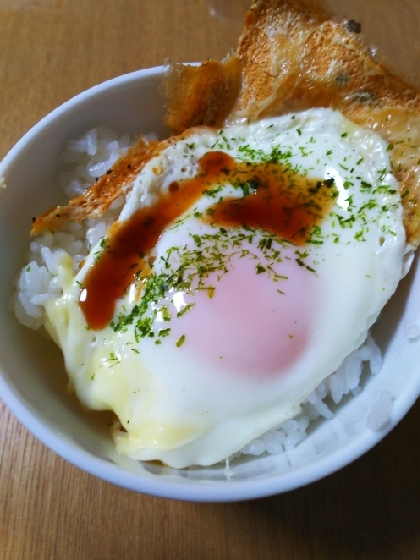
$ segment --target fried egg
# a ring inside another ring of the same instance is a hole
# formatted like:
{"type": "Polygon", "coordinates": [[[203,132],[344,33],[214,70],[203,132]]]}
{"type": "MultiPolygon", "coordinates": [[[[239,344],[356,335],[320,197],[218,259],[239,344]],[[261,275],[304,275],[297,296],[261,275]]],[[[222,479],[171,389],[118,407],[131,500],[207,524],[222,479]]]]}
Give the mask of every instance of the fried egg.
{"type": "Polygon", "coordinates": [[[363,340],[403,275],[406,244],[398,186],[392,172],[387,143],[375,133],[364,130],[331,109],[313,109],[303,112],[220,129],[194,128],[175,140],[148,163],[138,175],[117,223],[112,226],[105,237],[93,248],[80,271],[75,275],[71,258],[64,255],[59,268],[59,280],[64,294],[46,304],[48,331],[63,350],[67,370],[81,402],[93,409],[112,409],[123,427],[115,435],[117,450],[137,460],[159,460],[176,468],[215,464],[237,452],[252,439],[297,414],[303,401],[363,340]]]}

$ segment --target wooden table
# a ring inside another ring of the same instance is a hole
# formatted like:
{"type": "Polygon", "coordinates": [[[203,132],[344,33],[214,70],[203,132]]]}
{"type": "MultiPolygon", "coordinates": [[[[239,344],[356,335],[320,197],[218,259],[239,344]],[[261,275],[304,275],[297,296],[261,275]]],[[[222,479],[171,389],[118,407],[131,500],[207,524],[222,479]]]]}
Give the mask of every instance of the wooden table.
{"type": "MultiPolygon", "coordinates": [[[[399,426],[372,451],[345,469],[305,488],[271,498],[235,504],[200,504],[182,503],[135,494],[99,480],[66,463],[33,438],[8,411],[4,405],[0,404],[0,560],[184,559],[315,560],[322,559],[409,560],[420,559],[420,401],[399,426]]],[[[240,21],[222,21],[210,17],[204,0],[0,0],[0,159],[21,136],[45,114],[75,94],[116,75],[160,64],[168,57],[173,61],[187,61],[224,56],[236,43],[241,27],[240,21]]],[[[404,72],[413,73],[420,58],[420,9],[415,1],[397,2],[393,0],[368,3],[356,0],[349,17],[374,20],[370,34],[404,72]],[[396,32],[389,35],[385,24],[394,22],[396,32]]],[[[348,10],[344,0],[339,5],[348,10]]]]}

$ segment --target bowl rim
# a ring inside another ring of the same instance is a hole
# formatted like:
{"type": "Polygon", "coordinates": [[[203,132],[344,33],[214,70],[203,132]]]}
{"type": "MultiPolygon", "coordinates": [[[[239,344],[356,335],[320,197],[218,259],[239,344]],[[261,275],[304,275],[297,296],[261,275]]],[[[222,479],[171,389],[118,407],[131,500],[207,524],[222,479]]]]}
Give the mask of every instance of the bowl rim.
{"type": "Polygon", "coordinates": [[[168,67],[161,65],[128,73],[109,79],[77,94],[51,111],[26,132],[8,152],[0,163],[0,178],[23,148],[27,145],[53,121],[63,113],[103,92],[107,91],[138,80],[152,76],[164,75],[168,67]]]}
{"type": "MultiPolygon", "coordinates": [[[[5,404],[19,421],[38,439],[46,446],[68,462],[101,479],[131,490],[159,497],[196,502],[229,502],[260,498],[292,490],[320,479],[338,470],[357,459],[382,439],[403,417],[414,403],[420,391],[420,376],[415,385],[415,390],[411,391],[403,398],[399,398],[394,404],[392,417],[385,427],[377,431],[367,430],[353,440],[349,444],[325,457],[303,466],[290,473],[280,474],[251,481],[224,480],[220,482],[174,481],[159,477],[155,480],[151,477],[142,478],[119,467],[94,456],[61,437],[41,419],[33,409],[6,380],[2,372],[0,363],[0,396],[5,404]]],[[[105,91],[155,76],[163,76],[167,70],[167,66],[158,66],[125,74],[108,80],[76,95],[49,113],[30,129],[10,150],[0,164],[0,177],[19,156],[20,152],[56,119],[66,112],[105,91]]]]}

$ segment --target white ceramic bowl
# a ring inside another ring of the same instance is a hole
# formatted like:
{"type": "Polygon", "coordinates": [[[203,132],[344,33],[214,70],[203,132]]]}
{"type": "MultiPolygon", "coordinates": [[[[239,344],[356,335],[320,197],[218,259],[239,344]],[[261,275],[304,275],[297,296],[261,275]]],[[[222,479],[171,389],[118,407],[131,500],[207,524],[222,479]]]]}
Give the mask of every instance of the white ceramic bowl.
{"type": "Polygon", "coordinates": [[[139,463],[117,455],[106,428],[106,413],[84,412],[74,397],[66,394],[66,378],[59,349],[33,331],[19,325],[10,310],[9,302],[16,273],[24,263],[29,241],[31,217],[58,203],[57,183],[58,157],[67,141],[100,124],[108,125],[120,133],[138,134],[155,131],[163,137],[168,133],[162,124],[164,109],[159,87],[164,68],[154,68],[119,77],[80,94],[51,113],[26,134],[10,152],[0,166],[0,177],[4,176],[7,187],[0,195],[0,236],[1,258],[0,293],[0,394],[9,408],[31,432],[54,451],[75,465],[103,479],[133,490],[166,497],[197,501],[233,501],[275,494],[303,485],[327,475],[355,459],[381,439],[405,414],[420,393],[420,338],[408,340],[407,331],[420,317],[420,273],[417,259],[409,276],[402,281],[397,293],[383,312],[375,328],[375,336],[384,352],[384,365],[381,373],[368,381],[361,394],[340,408],[335,418],[320,425],[298,448],[284,456],[268,456],[243,460],[226,471],[221,467],[180,470],[139,463]],[[384,390],[393,397],[393,409],[389,422],[378,432],[367,427],[370,412],[384,390]]]}

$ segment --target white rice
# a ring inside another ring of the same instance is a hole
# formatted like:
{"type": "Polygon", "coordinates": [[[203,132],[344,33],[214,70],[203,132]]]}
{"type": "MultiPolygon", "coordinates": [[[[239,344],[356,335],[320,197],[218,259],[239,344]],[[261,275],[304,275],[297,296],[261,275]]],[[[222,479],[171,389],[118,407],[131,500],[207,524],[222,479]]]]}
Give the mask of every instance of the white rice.
{"type": "MultiPolygon", "coordinates": [[[[30,244],[30,250],[27,258],[28,262],[19,274],[18,289],[14,299],[14,311],[19,321],[26,326],[35,329],[42,327],[45,319],[44,303],[60,293],[57,283],[57,267],[61,254],[65,251],[73,258],[75,271],[79,269],[79,265],[87,256],[91,247],[104,237],[108,228],[116,220],[126,199],[122,196],[115,200],[106,214],[101,219],[90,219],[82,223],[70,223],[61,231],[53,234],[49,232],[39,235],[30,244]]],[[[77,140],[70,141],[60,158],[63,164],[59,177],[59,182],[64,191],[70,199],[80,194],[100,176],[106,172],[134,141],[127,134],[119,138],[111,129],[101,126],[88,132],[77,140]]]]}
{"type": "MultiPolygon", "coordinates": [[[[108,228],[116,220],[125,200],[122,195],[100,219],[86,220],[83,224],[71,223],[61,232],[41,234],[31,243],[26,265],[20,272],[13,300],[13,309],[19,321],[26,326],[35,329],[42,328],[45,318],[44,304],[61,293],[57,281],[57,267],[61,253],[65,251],[74,259],[74,269],[78,270],[81,261],[85,259],[91,247],[105,235],[108,228]]],[[[260,455],[264,453],[279,454],[287,452],[296,447],[320,421],[332,419],[337,406],[361,392],[363,375],[376,375],[382,367],[382,355],[370,334],[361,347],[350,354],[336,371],[323,381],[301,406],[300,413],[294,418],[275,427],[246,445],[239,454],[260,455]]],[[[100,176],[108,170],[118,158],[133,142],[128,135],[119,137],[108,128],[101,126],[88,132],[78,140],[70,141],[61,157],[62,167],[59,177],[59,183],[69,198],[79,195],[100,176]]],[[[392,407],[392,397],[383,394],[378,410],[372,410],[367,422],[371,429],[380,429],[388,420],[392,407]]]]}

